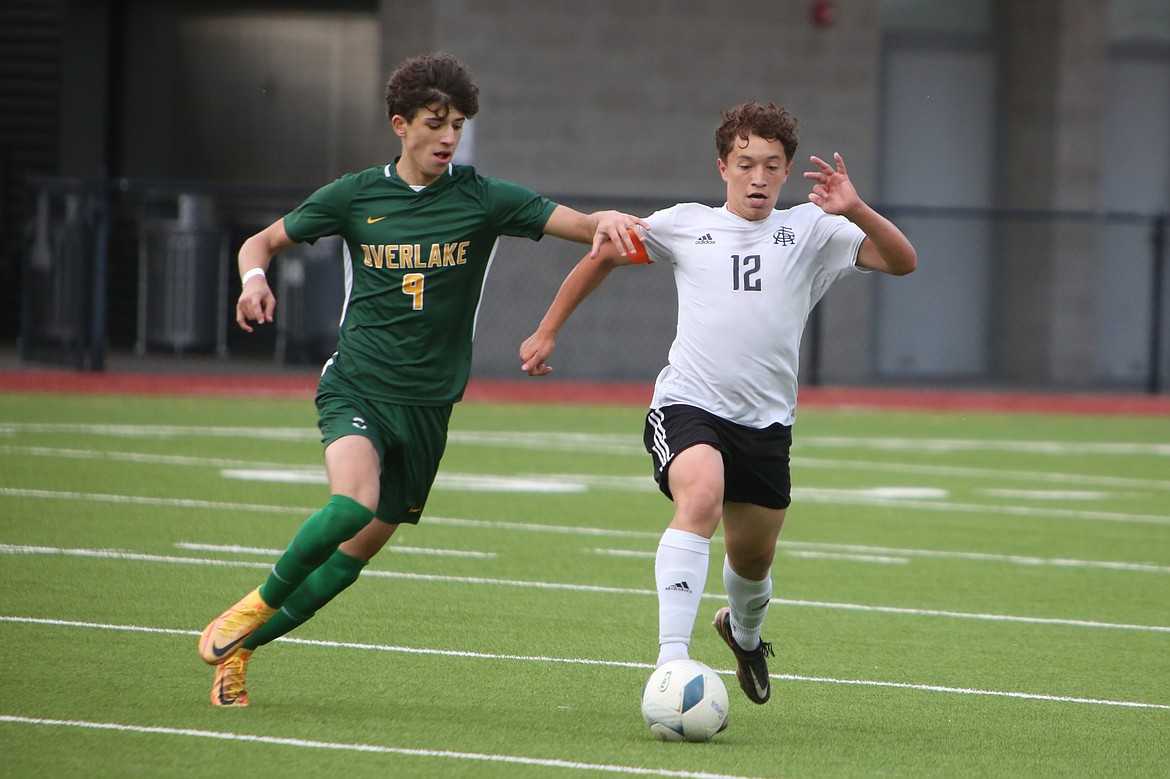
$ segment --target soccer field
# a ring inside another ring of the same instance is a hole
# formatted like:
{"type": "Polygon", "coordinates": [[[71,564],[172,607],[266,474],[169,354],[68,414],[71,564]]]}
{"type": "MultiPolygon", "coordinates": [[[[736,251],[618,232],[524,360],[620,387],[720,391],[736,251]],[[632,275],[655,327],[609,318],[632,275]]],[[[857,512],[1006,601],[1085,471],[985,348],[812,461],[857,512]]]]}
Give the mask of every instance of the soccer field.
{"type": "Polygon", "coordinates": [[[718,535],[691,655],[723,673],[731,696],[730,728],[706,744],[659,743],[643,726],[637,701],[658,649],[652,554],[672,511],[652,481],[641,441],[643,407],[469,404],[457,406],[446,458],[421,526],[403,528],[353,587],[299,631],[258,651],[249,666],[249,709],[213,709],[208,700],[212,672],[195,654],[203,625],[260,582],[301,521],[324,502],[326,490],[312,404],[306,401],[0,394],[0,775],[16,777],[265,776],[585,778],[590,776],[673,777],[1165,777],[1170,771],[1170,418],[801,410],[793,453],[794,497],[774,570],[775,595],[763,635],[774,644],[772,702],[753,706],[734,683],[732,656],[708,623],[722,601],[722,546],[718,535]]]}

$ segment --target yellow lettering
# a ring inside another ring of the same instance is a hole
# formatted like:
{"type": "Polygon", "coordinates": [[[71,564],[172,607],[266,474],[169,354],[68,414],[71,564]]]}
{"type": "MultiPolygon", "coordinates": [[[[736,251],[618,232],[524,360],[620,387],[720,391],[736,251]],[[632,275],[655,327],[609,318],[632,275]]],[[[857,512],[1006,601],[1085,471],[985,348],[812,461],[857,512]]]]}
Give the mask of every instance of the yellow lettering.
{"type": "Polygon", "coordinates": [[[431,244],[428,255],[424,256],[421,244],[376,245],[361,244],[364,265],[377,268],[398,269],[450,267],[467,264],[467,253],[470,245],[469,241],[447,244],[431,244]]]}

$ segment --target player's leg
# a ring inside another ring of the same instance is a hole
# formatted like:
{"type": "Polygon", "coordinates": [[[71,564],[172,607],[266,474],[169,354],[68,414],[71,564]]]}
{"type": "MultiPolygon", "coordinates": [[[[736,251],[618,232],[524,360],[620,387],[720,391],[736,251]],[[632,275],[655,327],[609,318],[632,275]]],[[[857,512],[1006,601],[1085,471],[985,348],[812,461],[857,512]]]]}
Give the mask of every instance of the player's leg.
{"type": "Polygon", "coordinates": [[[326,562],[342,542],[351,538],[371,522],[378,499],[380,456],[370,439],[359,435],[347,435],[330,442],[325,451],[326,468],[330,481],[331,496],[326,506],[305,521],[262,585],[210,623],[205,629],[200,639],[200,655],[209,664],[223,663],[242,647],[247,637],[272,618],[275,613],[315,570],[326,562]]]}
{"type": "MultiPolygon", "coordinates": [[[[401,523],[417,523],[434,480],[445,445],[451,407],[414,407],[385,404],[372,410],[377,415],[377,433],[370,438],[379,443],[376,452],[381,472],[372,491],[368,478],[361,478],[363,463],[350,460],[350,455],[364,447],[338,446],[352,436],[338,438],[326,448],[326,464],[332,492],[347,491],[377,503],[378,517],[392,517],[394,521],[371,520],[353,536],[347,539],[289,595],[279,610],[243,642],[244,650],[218,668],[210,699],[215,706],[248,706],[244,672],[254,649],[280,637],[302,624],[357,580],[368,561],[384,547],[401,523]]],[[[327,438],[329,425],[322,423],[327,438]]]]}
{"type": "Polygon", "coordinates": [[[726,550],[723,578],[728,595],[732,626],[737,642],[746,648],[754,648],[759,642],[760,630],[765,618],[772,591],[771,569],[778,537],[787,509],[771,509],[750,504],[729,502],[725,504],[723,532],[726,550]]]}
{"type": "Polygon", "coordinates": [[[720,520],[724,481],[724,459],[718,448],[719,437],[707,412],[684,404],[651,409],[647,414],[644,432],[644,444],[654,463],[654,474],[662,492],[675,503],[675,513],[658,546],[655,561],[655,576],[659,610],[659,646],[658,665],[688,656],[690,641],[707,577],[710,539],[720,520]]]}
{"type": "Polygon", "coordinates": [[[345,542],[294,591],[272,617],[243,642],[243,649],[253,650],[286,634],[310,619],[323,607],[356,581],[371,557],[382,548],[398,527],[375,519],[353,537],[345,542]]]}
{"type": "Polygon", "coordinates": [[[746,695],[755,703],[765,703],[771,695],[766,657],[773,655],[771,645],[761,639],[761,631],[772,595],[771,569],[778,539],[790,501],[791,485],[789,469],[790,427],[774,425],[762,430],[742,429],[729,431],[731,438],[723,527],[726,555],[722,572],[729,605],[716,613],[713,625],[737,658],[737,678],[746,695]]]}
{"type": "Polygon", "coordinates": [[[777,538],[786,513],[786,509],[770,509],[750,504],[728,502],[724,507],[723,535],[727,552],[724,560],[723,577],[729,605],[716,612],[713,624],[720,636],[731,649],[737,660],[737,678],[741,687],[750,700],[760,705],[770,699],[770,682],[766,657],[773,655],[771,645],[761,639],[761,631],[772,594],[771,568],[777,538]]]}
{"type": "Polygon", "coordinates": [[[418,407],[383,404],[372,409],[378,429],[378,440],[387,442],[380,457],[381,473],[371,490],[372,471],[363,469],[369,462],[353,461],[347,442],[366,440],[357,436],[342,437],[326,449],[326,464],[332,492],[362,495],[367,500],[376,500],[378,515],[354,535],[341,542],[326,561],[312,571],[287,599],[273,617],[244,642],[245,649],[254,649],[274,640],[301,625],[357,580],[368,561],[384,547],[401,523],[417,522],[432,486],[445,445],[450,408],[418,407]]]}
{"type": "Polygon", "coordinates": [[[658,665],[688,656],[690,641],[707,577],[710,540],[720,521],[724,496],[725,465],[716,418],[701,409],[685,405],[671,405],[652,409],[647,414],[644,432],[644,445],[654,461],[654,475],[662,492],[675,503],[675,512],[670,525],[661,538],[656,554],[655,572],[659,609],[659,646],[658,665]]]}
{"type": "MultiPolygon", "coordinates": [[[[247,707],[249,703],[245,677],[247,665],[255,649],[277,639],[302,625],[357,580],[371,557],[382,549],[398,526],[373,519],[353,537],[345,541],[292,592],[278,610],[242,641],[242,649],[227,661],[217,666],[211,693],[211,703],[218,707],[247,707]]],[[[345,488],[340,483],[331,489],[345,488]]]]}
{"type": "Polygon", "coordinates": [[[723,477],[723,463],[721,453],[707,444],[696,444],[677,454],[669,464],[669,487],[675,503],[675,511],[669,526],[660,539],[655,558],[655,577],[659,606],[659,653],[657,664],[687,657],[688,651],[708,572],[710,539],[718,525],[721,516],[723,477]]]}
{"type": "Polygon", "coordinates": [[[261,587],[260,594],[270,606],[279,607],[317,567],[323,564],[343,542],[351,538],[371,522],[378,502],[379,491],[380,457],[370,440],[357,434],[336,439],[325,449],[325,463],[331,495],[326,507],[309,518],[298,531],[285,553],[281,556],[268,580],[261,587]]]}

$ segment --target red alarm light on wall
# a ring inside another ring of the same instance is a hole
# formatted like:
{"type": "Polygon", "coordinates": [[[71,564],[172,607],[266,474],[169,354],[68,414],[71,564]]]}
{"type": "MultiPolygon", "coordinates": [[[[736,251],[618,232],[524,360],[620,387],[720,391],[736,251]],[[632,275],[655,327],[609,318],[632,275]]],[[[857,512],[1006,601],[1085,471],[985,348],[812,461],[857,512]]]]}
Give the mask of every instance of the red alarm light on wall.
{"type": "Polygon", "coordinates": [[[810,9],[810,19],[813,25],[817,27],[828,27],[832,26],[837,22],[839,15],[839,11],[837,3],[832,0],[816,0],[812,5],[810,9]]]}

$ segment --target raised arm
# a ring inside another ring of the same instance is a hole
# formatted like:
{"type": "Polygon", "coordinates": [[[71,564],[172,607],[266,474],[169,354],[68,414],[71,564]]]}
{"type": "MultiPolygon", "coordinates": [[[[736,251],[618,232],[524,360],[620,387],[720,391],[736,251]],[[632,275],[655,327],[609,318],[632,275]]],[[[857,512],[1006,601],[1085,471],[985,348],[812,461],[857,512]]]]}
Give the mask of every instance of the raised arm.
{"type": "Polygon", "coordinates": [[[544,228],[545,234],[580,243],[593,244],[590,256],[596,258],[603,244],[612,243],[618,247],[621,254],[627,254],[634,251],[635,247],[629,231],[638,226],[649,229],[648,224],[641,218],[616,211],[600,211],[586,215],[562,205],[558,205],[548,220],[544,228]]]}
{"type": "Polygon", "coordinates": [[[240,327],[248,332],[253,332],[253,327],[247,323],[249,319],[259,324],[272,323],[276,300],[265,275],[274,255],[294,244],[285,230],[283,217],[244,241],[238,255],[238,265],[243,287],[236,308],[236,320],[240,327]]]}
{"type": "Polygon", "coordinates": [[[618,244],[611,240],[602,245],[595,253],[587,254],[569,273],[535,332],[521,344],[519,354],[522,364],[521,368],[531,376],[543,376],[551,372],[553,368],[544,362],[553,354],[557,333],[582,301],[594,291],[615,267],[645,260],[645,249],[639,245],[631,249],[631,256],[623,253],[618,244]]]}
{"type": "Polygon", "coordinates": [[[836,168],[815,156],[810,159],[820,170],[803,173],[804,177],[815,182],[808,199],[827,213],[842,215],[858,226],[867,236],[859,248],[857,266],[899,276],[911,273],[917,266],[916,252],[909,240],[891,221],[877,212],[858,196],[849,178],[841,154],[834,154],[836,168]]]}

